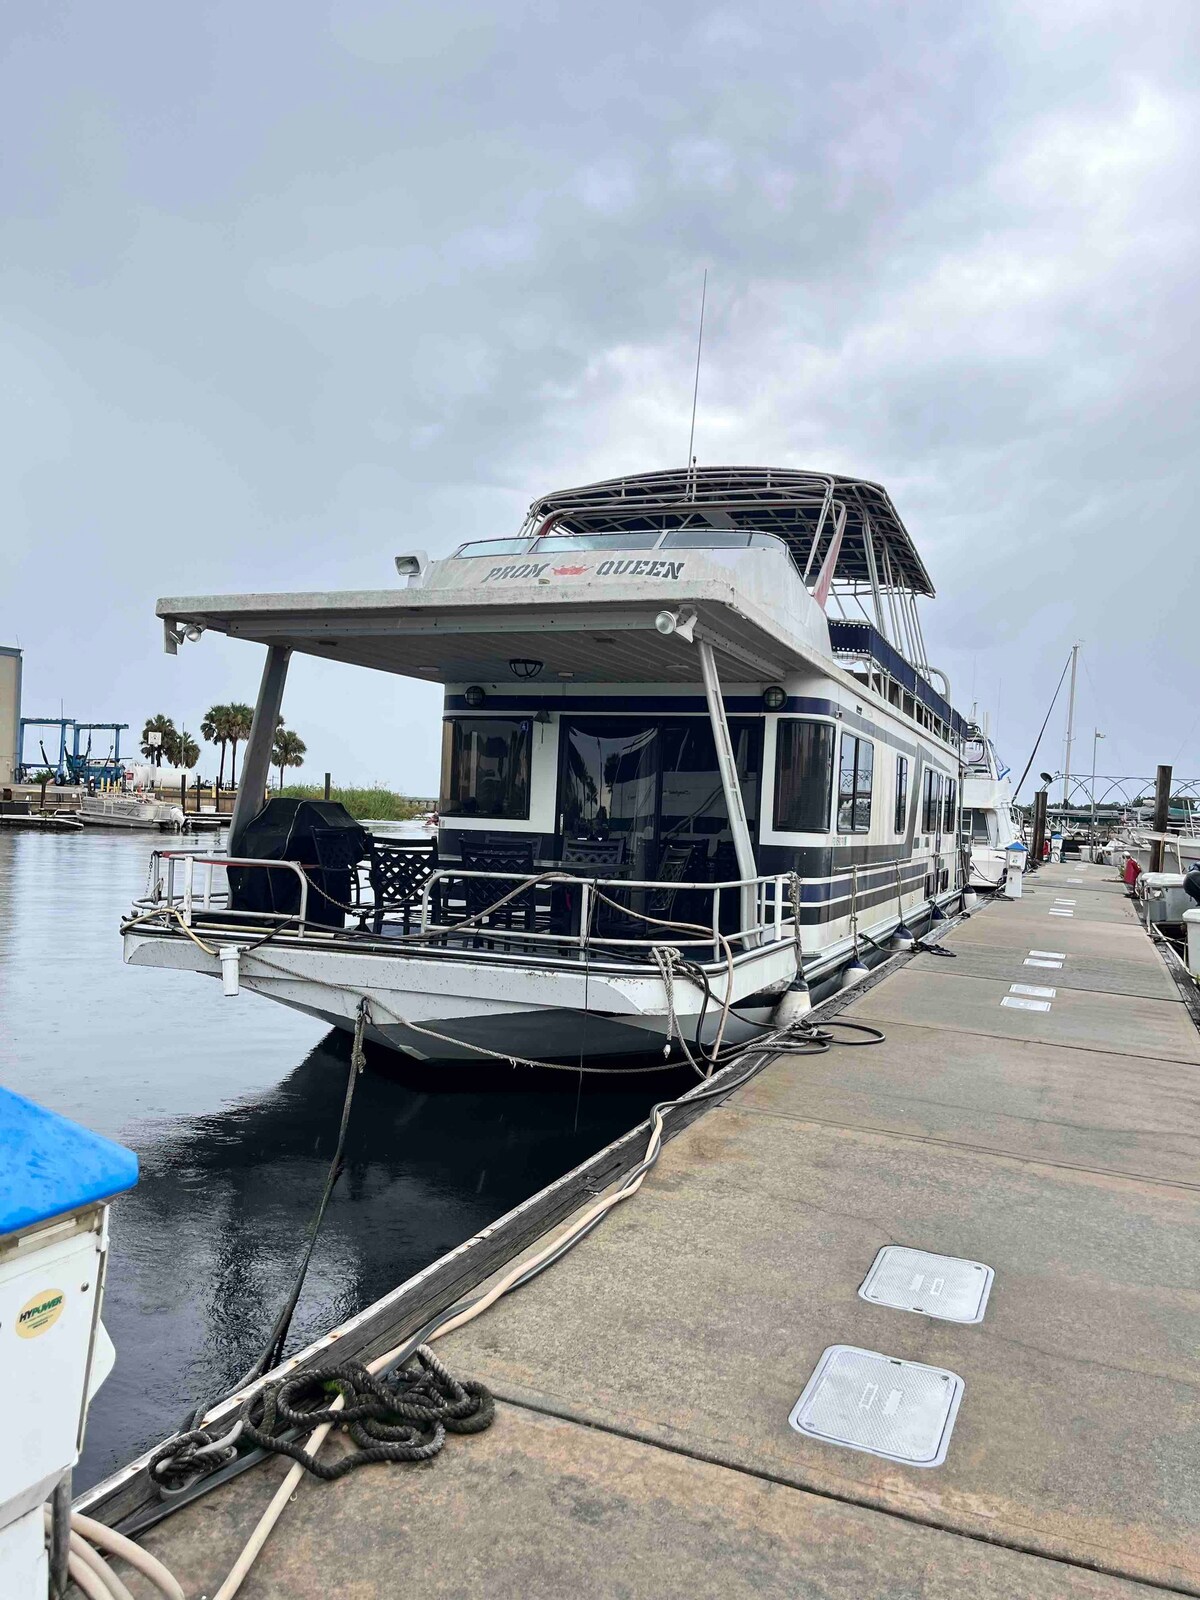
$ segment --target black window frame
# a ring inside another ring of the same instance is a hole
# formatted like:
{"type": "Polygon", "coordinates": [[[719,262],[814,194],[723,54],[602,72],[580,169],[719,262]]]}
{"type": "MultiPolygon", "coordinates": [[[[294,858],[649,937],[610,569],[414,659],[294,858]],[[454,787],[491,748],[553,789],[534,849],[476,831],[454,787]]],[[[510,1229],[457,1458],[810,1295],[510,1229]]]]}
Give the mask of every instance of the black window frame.
{"type": "Polygon", "coordinates": [[[942,832],[949,835],[954,833],[956,825],[957,797],[957,780],[947,775],[944,781],[944,792],[942,816],[943,823],[942,832]]]}
{"type": "Polygon", "coordinates": [[[835,792],[836,726],[831,722],[812,718],[780,716],[776,724],[772,823],[773,831],[795,833],[828,833],[831,829],[831,817],[835,792]],[[823,755],[818,751],[812,766],[824,770],[809,770],[803,763],[798,767],[794,756],[785,767],[785,745],[792,741],[797,727],[817,735],[826,748],[823,755]]]}
{"type": "Polygon", "coordinates": [[[894,815],[894,832],[899,835],[905,834],[907,828],[909,761],[906,756],[898,755],[896,767],[896,797],[894,815]]]}
{"type": "Polygon", "coordinates": [[[927,765],[924,774],[923,789],[922,832],[926,834],[935,834],[940,831],[939,824],[942,801],[942,774],[931,765],[927,765]]]}
{"type": "Polygon", "coordinates": [[[532,718],[505,716],[455,716],[443,718],[443,745],[439,805],[439,814],[443,819],[478,818],[494,821],[529,821],[532,793],[532,718]],[[509,730],[510,761],[515,737],[520,739],[519,757],[503,781],[512,799],[499,808],[485,809],[479,804],[478,793],[466,797],[476,803],[468,809],[453,798],[458,788],[457,778],[462,755],[462,738],[466,728],[479,729],[484,727],[498,735],[505,729],[509,730]]]}
{"type": "Polygon", "coordinates": [[[842,730],[837,771],[837,830],[839,834],[866,833],[870,832],[873,792],[874,742],[864,737],[842,730]],[[846,757],[848,744],[853,746],[850,768],[852,788],[844,795],[842,784],[844,774],[847,770],[846,757]],[[863,750],[869,752],[866,762],[862,760],[863,750]],[[866,780],[865,788],[863,784],[864,772],[866,780]]]}

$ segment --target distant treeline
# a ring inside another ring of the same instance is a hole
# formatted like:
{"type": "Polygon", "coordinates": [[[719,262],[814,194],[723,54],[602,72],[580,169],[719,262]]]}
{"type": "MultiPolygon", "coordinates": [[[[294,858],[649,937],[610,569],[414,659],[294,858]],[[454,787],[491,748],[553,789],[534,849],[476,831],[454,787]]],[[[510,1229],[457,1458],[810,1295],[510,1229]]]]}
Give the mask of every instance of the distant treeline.
{"type": "MultiPolygon", "coordinates": [[[[424,807],[414,800],[379,786],[363,788],[333,786],[329,798],[340,803],[356,818],[365,820],[398,821],[406,820],[422,814],[424,807]]],[[[283,798],[324,799],[323,785],[290,785],[278,791],[283,798]]]]}

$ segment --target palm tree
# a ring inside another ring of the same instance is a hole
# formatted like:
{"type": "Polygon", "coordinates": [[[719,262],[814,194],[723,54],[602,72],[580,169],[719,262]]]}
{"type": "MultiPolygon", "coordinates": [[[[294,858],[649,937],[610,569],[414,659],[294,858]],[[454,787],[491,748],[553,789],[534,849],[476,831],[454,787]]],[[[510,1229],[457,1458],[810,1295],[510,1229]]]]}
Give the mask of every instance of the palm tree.
{"type": "Polygon", "coordinates": [[[171,766],[175,764],[178,747],[179,736],[172,719],[160,713],[146,719],[141,738],[141,751],[156,767],[161,766],[165,758],[171,766]],[[151,735],[156,735],[155,741],[151,742],[151,735]]]}
{"type": "Polygon", "coordinates": [[[279,770],[279,788],[283,789],[284,771],[287,767],[301,767],[307,748],[305,742],[293,731],[287,729],[280,724],[276,731],[272,754],[272,762],[279,770]]]}
{"type": "Polygon", "coordinates": [[[231,707],[224,704],[218,704],[209,708],[200,725],[200,732],[205,741],[218,745],[220,749],[220,765],[218,781],[218,789],[223,785],[224,765],[229,739],[229,727],[231,719],[231,707]]]}
{"type": "Polygon", "coordinates": [[[190,770],[199,764],[200,756],[200,748],[193,736],[185,730],[181,730],[178,735],[175,760],[174,764],[184,770],[190,770]]]}
{"type": "Polygon", "coordinates": [[[236,754],[238,742],[249,738],[253,717],[253,708],[243,703],[234,703],[225,708],[229,713],[229,719],[227,736],[231,745],[231,786],[236,787],[236,754]]]}

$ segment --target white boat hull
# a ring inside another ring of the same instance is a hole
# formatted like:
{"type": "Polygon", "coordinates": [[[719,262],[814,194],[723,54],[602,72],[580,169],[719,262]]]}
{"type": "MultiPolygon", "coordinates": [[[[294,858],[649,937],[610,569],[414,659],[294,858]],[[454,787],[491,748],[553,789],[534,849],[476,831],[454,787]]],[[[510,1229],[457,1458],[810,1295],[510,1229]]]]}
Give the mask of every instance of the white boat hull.
{"type": "Polygon", "coordinates": [[[184,826],[185,818],[182,809],[164,802],[143,800],[132,797],[81,796],[78,816],[86,825],[126,829],[178,831],[184,826]]]}
{"type": "MultiPolygon", "coordinates": [[[[713,1041],[726,995],[729,974],[724,963],[705,963],[710,999],[696,980],[678,973],[670,994],[658,971],[572,961],[528,961],[519,957],[433,950],[428,953],[356,950],[304,940],[277,939],[239,956],[237,985],[337,1027],[352,1031],[360,1002],[366,998],[371,1015],[367,1036],[418,1060],[479,1062],[494,1057],[544,1062],[612,1059],[661,1054],[674,1030],[691,1043],[713,1041]]],[[[731,1002],[751,1020],[728,1014],[723,1041],[737,1044],[759,1036],[776,1000],[796,974],[796,946],[786,939],[735,956],[731,1002]]],[[[133,928],[123,936],[126,963],[222,976],[222,963],[182,933],[133,928]]],[[[826,946],[817,960],[804,960],[810,983],[834,979],[850,958],[854,941],[849,934],[826,946]]],[[[864,932],[884,947],[899,918],[893,913],[864,932]]],[[[937,897],[943,906],[957,899],[956,890],[937,897]]],[[[864,937],[859,950],[880,958],[864,937]]]]}

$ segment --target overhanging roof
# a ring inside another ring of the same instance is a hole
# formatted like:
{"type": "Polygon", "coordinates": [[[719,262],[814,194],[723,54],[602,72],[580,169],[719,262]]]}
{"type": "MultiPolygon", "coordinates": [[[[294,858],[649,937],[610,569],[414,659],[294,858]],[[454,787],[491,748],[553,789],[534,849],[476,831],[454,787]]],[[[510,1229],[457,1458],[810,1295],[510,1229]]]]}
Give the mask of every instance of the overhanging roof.
{"type": "Polygon", "coordinates": [[[870,585],[876,575],[880,584],[930,596],[936,593],[921,559],[886,490],[878,484],[841,475],[794,469],[731,466],[675,469],[620,477],[545,495],[532,503],[526,525],[533,531],[550,521],[550,531],[594,532],[691,527],[735,528],[773,533],[786,540],[800,569],[815,574],[835,532],[832,507],[844,507],[846,523],[834,577],[837,584],[870,585]],[[863,530],[870,527],[876,574],[872,575],[863,530]],[[813,553],[813,541],[820,529],[819,549],[813,553]]]}
{"type": "MultiPolygon", "coordinates": [[[[514,587],[505,592],[502,603],[458,600],[452,591],[422,590],[162,598],[155,609],[167,624],[169,648],[184,628],[194,627],[364,667],[443,684],[514,682],[511,660],[542,662],[539,688],[558,681],[696,683],[701,673],[695,650],[678,636],[660,634],[654,626],[663,598],[556,601],[545,589],[514,587]]],[[[713,645],[722,675],[732,681],[770,681],[790,670],[817,665],[824,671],[838,671],[833,661],[788,638],[748,600],[731,605],[729,584],[702,580],[672,588],[671,610],[696,611],[699,633],[713,645]]]]}

